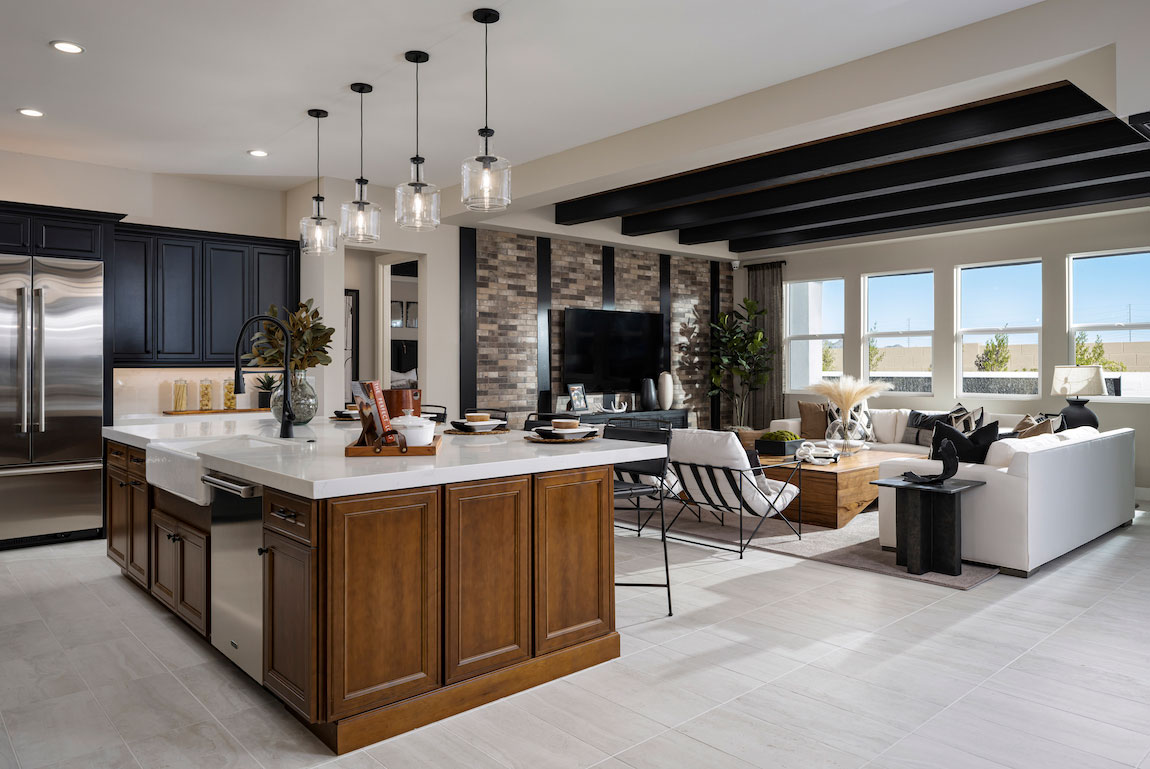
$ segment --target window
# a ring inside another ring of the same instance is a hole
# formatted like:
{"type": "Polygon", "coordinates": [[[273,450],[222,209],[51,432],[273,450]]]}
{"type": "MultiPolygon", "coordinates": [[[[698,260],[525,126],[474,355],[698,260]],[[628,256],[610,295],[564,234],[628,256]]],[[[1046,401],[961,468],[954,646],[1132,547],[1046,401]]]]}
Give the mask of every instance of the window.
{"type": "Polygon", "coordinates": [[[960,268],[959,283],[960,392],[968,394],[992,394],[998,396],[1037,396],[1040,392],[1040,350],[1042,315],[1042,279],[1040,261],[960,268]]]}
{"type": "Polygon", "coordinates": [[[871,380],[891,382],[894,392],[928,394],[932,392],[932,349],[934,318],[933,291],[933,272],[927,272],[867,276],[864,283],[865,291],[864,347],[863,360],[864,371],[871,380]]]}
{"type": "Polygon", "coordinates": [[[844,324],[844,282],[841,278],[829,280],[794,282],[785,284],[784,299],[785,303],[784,360],[786,390],[790,392],[804,391],[813,383],[826,378],[841,377],[844,324]]]}
{"type": "Polygon", "coordinates": [[[1102,365],[1108,394],[1121,397],[1150,398],[1150,298],[1146,295],[1150,282],[1150,252],[1144,252],[1072,257],[1070,281],[1070,328],[1072,360],[1079,365],[1102,365]]]}

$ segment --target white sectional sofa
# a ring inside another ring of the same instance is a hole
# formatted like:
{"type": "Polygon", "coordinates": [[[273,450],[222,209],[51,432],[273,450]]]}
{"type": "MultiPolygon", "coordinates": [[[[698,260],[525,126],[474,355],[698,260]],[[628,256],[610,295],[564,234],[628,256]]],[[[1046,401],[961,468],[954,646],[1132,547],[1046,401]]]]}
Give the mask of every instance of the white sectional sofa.
{"type": "MultiPolygon", "coordinates": [[[[929,454],[929,446],[902,443],[902,438],[912,409],[880,409],[870,408],[870,413],[875,433],[876,441],[867,444],[870,448],[886,451],[918,454],[925,457],[929,454]]],[[[1010,431],[1025,416],[1020,414],[994,414],[986,413],[983,420],[984,425],[998,420],[1001,431],[1010,431]]],[[[787,430],[800,435],[801,420],[797,418],[772,420],[769,427],[770,431],[787,430]]]]}

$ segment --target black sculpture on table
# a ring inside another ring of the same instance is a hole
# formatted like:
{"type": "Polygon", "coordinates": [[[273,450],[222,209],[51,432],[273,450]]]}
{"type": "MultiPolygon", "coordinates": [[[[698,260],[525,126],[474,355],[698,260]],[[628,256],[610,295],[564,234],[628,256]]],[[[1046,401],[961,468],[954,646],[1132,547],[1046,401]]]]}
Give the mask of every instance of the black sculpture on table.
{"type": "Polygon", "coordinates": [[[910,471],[903,472],[903,478],[913,483],[932,484],[941,484],[946,480],[954,476],[958,469],[959,463],[956,449],[952,441],[948,439],[942,439],[936,458],[941,460],[943,465],[942,473],[936,475],[922,476],[910,471]]]}

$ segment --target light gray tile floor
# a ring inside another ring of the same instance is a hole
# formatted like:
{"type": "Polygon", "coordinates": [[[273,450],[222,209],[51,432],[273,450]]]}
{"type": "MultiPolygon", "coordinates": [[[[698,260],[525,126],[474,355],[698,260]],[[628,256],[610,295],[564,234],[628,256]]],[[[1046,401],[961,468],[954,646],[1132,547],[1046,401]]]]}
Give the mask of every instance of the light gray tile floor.
{"type": "MultiPolygon", "coordinates": [[[[629,769],[834,767],[880,769],[1150,768],[1150,516],[1046,567],[1029,580],[998,576],[968,593],[764,552],[749,552],[746,557],[673,542],[671,549],[676,616],[667,619],[662,591],[620,587],[616,596],[623,657],[337,759],[270,696],[124,577],[105,556],[103,541],[0,552],[0,769],[150,769],[162,767],[265,769],[567,768],[629,769]]],[[[659,541],[620,532],[615,539],[619,578],[661,577],[659,541]]]]}

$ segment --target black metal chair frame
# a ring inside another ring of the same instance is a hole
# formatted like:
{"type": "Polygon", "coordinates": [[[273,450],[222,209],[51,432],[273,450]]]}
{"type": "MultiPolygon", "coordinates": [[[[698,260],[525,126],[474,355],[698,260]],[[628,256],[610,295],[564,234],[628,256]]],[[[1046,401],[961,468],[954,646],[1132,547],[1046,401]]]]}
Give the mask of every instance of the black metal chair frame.
{"type": "Polygon", "coordinates": [[[447,417],[447,409],[445,406],[423,403],[420,408],[422,416],[438,423],[446,423],[447,417]],[[434,410],[430,413],[423,413],[430,409],[434,410]]]}
{"type": "Polygon", "coordinates": [[[725,526],[725,512],[732,512],[738,514],[739,524],[738,547],[731,547],[710,541],[705,541],[667,535],[669,539],[738,553],[741,558],[762,525],[768,518],[779,517],[801,541],[802,522],[802,495],[798,494],[798,525],[797,529],[783,513],[789,504],[779,508],[777,504],[785,488],[780,488],[772,500],[754,481],[754,476],[763,474],[764,469],[792,468],[785,482],[801,489],[802,461],[795,461],[765,465],[761,464],[744,469],[670,460],[669,464],[681,482],[680,507],[666,528],[667,533],[671,530],[685,509],[694,508],[697,520],[701,520],[701,511],[706,510],[719,521],[720,526],[725,526]],[[716,491],[720,488],[718,474],[722,474],[730,486],[737,489],[740,504],[733,506],[721,498],[717,501],[711,498],[707,491],[700,471],[705,471],[712,486],[716,491]],[[767,502],[772,512],[759,516],[747,508],[744,493],[744,482],[767,502]],[[706,499],[700,500],[693,498],[683,481],[685,469],[692,473],[696,485],[706,499]],[[744,510],[760,519],[744,539],[744,510]],[[736,473],[738,477],[737,485],[734,477],[736,473]]]}
{"type": "MultiPolygon", "coordinates": [[[[614,466],[616,472],[650,476],[659,479],[659,485],[635,484],[636,488],[630,489],[614,486],[613,498],[634,499],[637,519],[641,518],[640,500],[645,497],[657,499],[660,518],[660,531],[664,560],[665,583],[643,582],[615,582],[616,587],[661,587],[667,590],[668,616],[673,616],[666,522],[664,507],[664,480],[669,459],[666,455],[659,459],[626,463],[614,466]]],[[[671,439],[671,428],[641,428],[621,427],[608,423],[604,429],[604,439],[611,439],[665,445],[669,448],[671,439]],[[648,439],[657,436],[658,440],[648,439]],[[643,433],[649,438],[644,440],[643,433]]],[[[645,521],[640,524],[636,536],[640,535],[645,521]]],[[[654,514],[654,509],[648,517],[648,522],[654,514]]],[[[627,530],[628,527],[616,525],[627,530]]]]}

